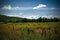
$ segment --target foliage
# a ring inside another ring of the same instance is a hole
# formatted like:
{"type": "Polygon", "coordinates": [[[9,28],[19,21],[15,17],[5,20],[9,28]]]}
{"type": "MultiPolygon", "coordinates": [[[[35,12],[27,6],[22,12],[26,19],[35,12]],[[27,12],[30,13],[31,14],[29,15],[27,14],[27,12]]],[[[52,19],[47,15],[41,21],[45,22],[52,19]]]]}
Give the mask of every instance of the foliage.
{"type": "Polygon", "coordinates": [[[0,23],[0,40],[60,40],[59,36],[60,37],[60,22],[28,22],[28,23],[7,23],[7,24],[3,23],[2,24],[0,23]],[[43,35],[42,32],[41,32],[42,30],[44,31],[46,31],[46,34],[43,32],[43,35]],[[44,30],[43,29],[44,29],[44,30]]]}
{"type": "Polygon", "coordinates": [[[3,23],[9,23],[9,22],[13,23],[26,22],[60,22],[60,18],[55,17],[53,18],[48,18],[42,17],[44,18],[41,17],[37,19],[30,19],[17,17],[11,17],[3,15],[0,15],[0,22],[3,23]]]}

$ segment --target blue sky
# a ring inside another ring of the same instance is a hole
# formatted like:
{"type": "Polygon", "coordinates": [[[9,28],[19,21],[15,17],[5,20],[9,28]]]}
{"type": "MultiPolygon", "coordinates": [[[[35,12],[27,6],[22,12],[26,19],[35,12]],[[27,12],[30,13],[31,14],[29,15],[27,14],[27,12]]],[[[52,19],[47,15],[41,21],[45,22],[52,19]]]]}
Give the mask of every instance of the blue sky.
{"type": "Polygon", "coordinates": [[[59,0],[0,0],[0,14],[1,14],[5,15],[10,16],[22,17],[25,18],[23,17],[28,18],[35,18],[35,19],[39,17],[52,17],[56,16],[59,17],[60,15],[60,4],[59,6],[60,2],[59,0]]]}

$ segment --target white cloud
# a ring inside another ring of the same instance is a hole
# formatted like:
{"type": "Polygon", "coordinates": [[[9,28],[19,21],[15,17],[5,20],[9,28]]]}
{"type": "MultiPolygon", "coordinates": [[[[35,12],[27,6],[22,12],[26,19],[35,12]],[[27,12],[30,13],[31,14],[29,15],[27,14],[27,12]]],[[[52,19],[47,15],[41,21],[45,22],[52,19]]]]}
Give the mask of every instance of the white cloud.
{"type": "Polygon", "coordinates": [[[5,15],[8,16],[12,16],[17,17],[19,15],[5,15]]]}
{"type": "Polygon", "coordinates": [[[18,7],[13,7],[10,5],[6,5],[4,6],[0,9],[7,10],[28,10],[33,8],[31,7],[22,7],[16,6],[18,7]]]}
{"type": "Polygon", "coordinates": [[[3,6],[2,9],[4,9],[11,10],[12,9],[11,5],[6,5],[8,6],[3,6]]]}
{"type": "Polygon", "coordinates": [[[47,5],[43,4],[39,4],[38,6],[34,7],[18,7],[20,6],[13,7],[10,5],[6,5],[1,8],[0,9],[7,10],[31,10],[29,9],[33,10],[38,9],[43,10],[41,9],[50,10],[54,10],[56,8],[48,8],[47,5]]]}
{"type": "Polygon", "coordinates": [[[35,19],[39,18],[39,15],[31,15],[29,16],[24,17],[30,19],[35,19]]]}
{"type": "Polygon", "coordinates": [[[32,19],[38,19],[40,17],[45,18],[43,17],[48,18],[60,17],[60,16],[56,16],[50,15],[41,15],[43,16],[37,15],[23,15],[23,13],[19,13],[19,15],[17,14],[5,14],[6,16],[17,17],[25,18],[32,19]]]}
{"type": "Polygon", "coordinates": [[[20,17],[24,14],[22,13],[17,13],[19,14],[15,13],[11,13],[9,14],[5,14],[3,15],[10,16],[16,17],[20,17]]]}
{"type": "Polygon", "coordinates": [[[48,18],[52,18],[53,15],[50,15],[46,16],[48,15],[44,15],[40,17],[44,18],[42,17],[48,18]]]}
{"type": "Polygon", "coordinates": [[[39,9],[47,7],[47,6],[43,4],[39,4],[38,6],[34,7],[22,7],[16,6],[18,7],[13,7],[10,5],[6,5],[1,8],[1,9],[10,10],[26,10],[35,9],[39,9]]]}
{"type": "Polygon", "coordinates": [[[35,19],[39,18],[39,15],[22,15],[22,13],[18,14],[20,15],[16,14],[5,14],[3,15],[14,17],[19,17],[31,19],[35,19]]]}
{"type": "Polygon", "coordinates": [[[32,7],[13,7],[12,10],[27,10],[32,9],[32,7]]]}
{"type": "Polygon", "coordinates": [[[44,4],[39,4],[38,6],[34,7],[33,8],[33,9],[37,9],[46,8],[48,6],[44,4]]]}
{"type": "Polygon", "coordinates": [[[40,17],[45,18],[43,17],[48,18],[52,18],[56,17],[59,18],[60,16],[56,15],[47,15],[49,16],[45,15],[40,17]]]}

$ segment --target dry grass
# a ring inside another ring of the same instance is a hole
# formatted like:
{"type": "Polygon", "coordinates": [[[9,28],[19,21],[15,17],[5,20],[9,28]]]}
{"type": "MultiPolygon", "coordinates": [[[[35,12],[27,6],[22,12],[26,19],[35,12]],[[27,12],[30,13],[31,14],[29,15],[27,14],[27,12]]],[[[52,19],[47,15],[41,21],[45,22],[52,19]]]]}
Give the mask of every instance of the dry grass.
{"type": "Polygon", "coordinates": [[[54,39],[58,40],[59,40],[60,35],[59,37],[60,33],[59,30],[60,32],[60,22],[28,22],[26,23],[9,23],[3,24],[5,23],[1,24],[0,22],[0,39],[3,40],[41,40],[39,39],[44,40],[56,40],[54,39]],[[47,32],[45,33],[47,34],[46,37],[41,36],[41,32],[44,27],[47,32]],[[56,36],[54,29],[55,27],[58,28],[58,31],[59,32],[56,36]],[[50,30],[47,28],[52,28],[50,30]],[[49,39],[49,37],[50,37],[50,38],[49,39]]]}

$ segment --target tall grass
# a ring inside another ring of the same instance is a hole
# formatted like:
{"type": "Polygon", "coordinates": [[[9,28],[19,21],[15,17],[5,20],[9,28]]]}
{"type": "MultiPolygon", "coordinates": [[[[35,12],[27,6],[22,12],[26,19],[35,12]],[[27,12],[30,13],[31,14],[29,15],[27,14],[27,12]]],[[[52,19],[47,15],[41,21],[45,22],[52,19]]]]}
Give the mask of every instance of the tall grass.
{"type": "Polygon", "coordinates": [[[30,22],[26,23],[11,23],[3,24],[5,23],[1,24],[0,22],[0,40],[60,40],[59,36],[60,38],[60,22],[40,22],[42,23],[38,22],[39,23],[35,22],[28,23],[30,22]],[[45,33],[45,31],[46,31],[46,32],[45,33]]]}

